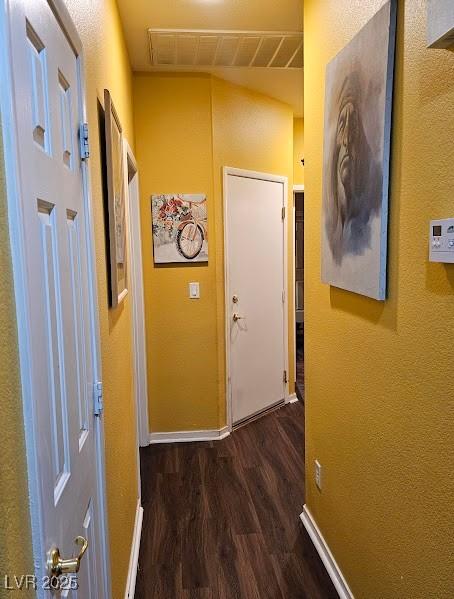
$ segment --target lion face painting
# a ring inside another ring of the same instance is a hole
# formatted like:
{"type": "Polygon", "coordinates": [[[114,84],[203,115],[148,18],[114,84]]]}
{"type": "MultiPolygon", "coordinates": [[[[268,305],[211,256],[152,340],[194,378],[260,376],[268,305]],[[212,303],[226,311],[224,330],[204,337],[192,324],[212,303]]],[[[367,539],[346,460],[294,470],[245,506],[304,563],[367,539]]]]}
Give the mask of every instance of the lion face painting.
{"type": "Polygon", "coordinates": [[[327,67],[325,108],[322,249],[322,280],[326,283],[378,299],[384,299],[386,292],[386,253],[389,158],[393,62],[395,41],[395,21],[394,2],[389,2],[375,16],[333,60],[327,67]]]}

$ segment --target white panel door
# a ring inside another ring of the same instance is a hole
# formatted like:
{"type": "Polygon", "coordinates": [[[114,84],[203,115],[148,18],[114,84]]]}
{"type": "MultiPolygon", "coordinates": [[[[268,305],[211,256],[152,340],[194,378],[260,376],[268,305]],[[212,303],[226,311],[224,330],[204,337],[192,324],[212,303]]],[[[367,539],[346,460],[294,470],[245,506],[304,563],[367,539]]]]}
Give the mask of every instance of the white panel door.
{"type": "Polygon", "coordinates": [[[65,34],[46,0],[15,0],[9,4],[15,105],[19,161],[20,183],[28,286],[31,297],[28,307],[31,355],[31,380],[35,454],[40,487],[41,541],[43,553],[37,567],[40,577],[46,574],[47,551],[57,547],[64,559],[79,555],[82,546],[75,544],[75,538],[81,536],[89,542],[77,578],[61,576],[62,588],[54,593],[40,591],[40,596],[97,599],[104,597],[101,555],[100,509],[97,493],[97,456],[93,402],[95,346],[92,342],[88,240],[88,217],[79,149],[78,132],[82,117],[81,64],[65,34]],[[71,589],[76,582],[79,590],[71,589]]]}
{"type": "Polygon", "coordinates": [[[228,174],[226,184],[226,192],[227,291],[229,295],[227,299],[230,343],[230,387],[233,423],[237,423],[266,409],[284,400],[286,387],[284,380],[285,361],[284,300],[285,279],[284,274],[284,225],[282,214],[285,198],[284,183],[228,174]]]}

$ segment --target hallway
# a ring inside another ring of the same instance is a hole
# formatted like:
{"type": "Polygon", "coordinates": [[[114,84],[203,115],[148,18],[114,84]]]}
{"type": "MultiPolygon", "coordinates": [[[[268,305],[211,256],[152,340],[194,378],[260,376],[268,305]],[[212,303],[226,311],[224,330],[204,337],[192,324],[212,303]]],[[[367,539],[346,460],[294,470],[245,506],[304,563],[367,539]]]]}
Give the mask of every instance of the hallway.
{"type": "Polygon", "coordinates": [[[217,442],[153,445],[141,450],[142,500],[145,511],[136,595],[137,599],[335,599],[337,594],[307,534],[298,520],[304,501],[304,408],[298,401],[236,431],[225,439],[217,442]]]}

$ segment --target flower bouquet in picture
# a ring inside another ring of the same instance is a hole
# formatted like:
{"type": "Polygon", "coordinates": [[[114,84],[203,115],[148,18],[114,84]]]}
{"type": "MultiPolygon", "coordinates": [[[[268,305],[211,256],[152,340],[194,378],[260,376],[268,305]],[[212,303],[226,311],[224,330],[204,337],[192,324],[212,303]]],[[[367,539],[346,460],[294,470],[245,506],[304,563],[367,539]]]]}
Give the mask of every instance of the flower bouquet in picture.
{"type": "Polygon", "coordinates": [[[207,219],[206,196],[202,194],[165,194],[165,195],[152,195],[152,225],[154,256],[154,263],[195,262],[208,262],[208,234],[207,219]]]}

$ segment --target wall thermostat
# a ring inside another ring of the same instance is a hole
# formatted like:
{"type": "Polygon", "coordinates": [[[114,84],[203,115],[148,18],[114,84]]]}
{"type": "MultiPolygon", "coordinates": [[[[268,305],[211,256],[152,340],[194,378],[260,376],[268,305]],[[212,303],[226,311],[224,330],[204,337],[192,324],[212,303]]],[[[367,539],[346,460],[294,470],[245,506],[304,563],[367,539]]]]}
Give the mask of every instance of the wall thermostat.
{"type": "Polygon", "coordinates": [[[430,222],[429,243],[429,259],[431,262],[454,263],[454,218],[447,219],[435,220],[430,222]]]}

